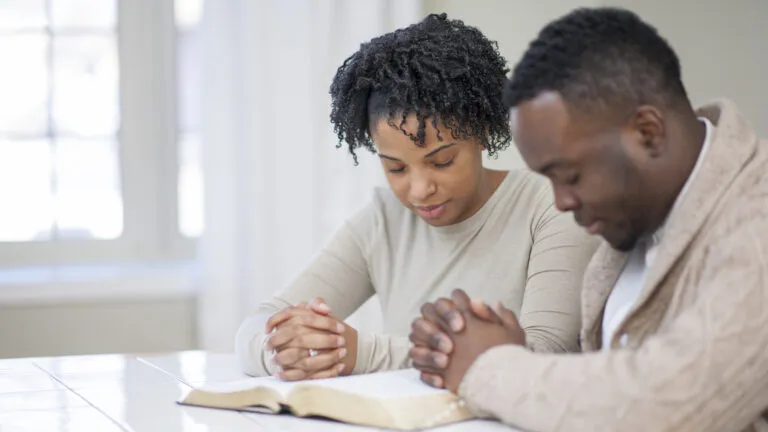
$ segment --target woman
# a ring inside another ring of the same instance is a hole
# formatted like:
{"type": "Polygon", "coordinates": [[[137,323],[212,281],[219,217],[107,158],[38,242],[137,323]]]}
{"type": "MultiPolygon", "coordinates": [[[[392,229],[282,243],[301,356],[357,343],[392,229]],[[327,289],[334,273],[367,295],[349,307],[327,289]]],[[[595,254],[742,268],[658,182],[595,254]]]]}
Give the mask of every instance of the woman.
{"type": "Polygon", "coordinates": [[[410,322],[419,314],[421,305],[461,287],[473,297],[490,302],[501,301],[518,315],[532,350],[561,352],[578,350],[580,288],[583,271],[596,246],[570,218],[555,209],[549,188],[543,179],[527,171],[495,171],[482,167],[482,151],[492,156],[509,146],[508,114],[502,106],[501,93],[507,68],[495,45],[476,29],[442,15],[430,15],[419,23],[373,39],[348,58],[338,70],[331,86],[333,124],[340,140],[356,158],[356,149],[364,148],[379,155],[390,189],[376,190],[371,203],[346,223],[309,267],[295,281],[260,306],[258,314],[244,321],[236,338],[236,349],[244,371],[252,375],[273,374],[287,380],[309,379],[408,367],[410,322]],[[384,320],[384,334],[362,334],[342,321],[373,295],[379,294],[384,320]]]}

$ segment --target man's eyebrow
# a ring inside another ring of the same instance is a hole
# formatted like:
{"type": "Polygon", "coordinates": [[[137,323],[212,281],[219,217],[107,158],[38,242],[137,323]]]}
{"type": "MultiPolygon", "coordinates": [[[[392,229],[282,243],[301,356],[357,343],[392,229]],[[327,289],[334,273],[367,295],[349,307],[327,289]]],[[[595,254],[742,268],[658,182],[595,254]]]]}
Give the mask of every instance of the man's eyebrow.
{"type": "Polygon", "coordinates": [[[562,159],[555,159],[545,164],[541,167],[538,169],[534,171],[536,171],[542,174],[546,174],[551,171],[559,167],[567,164],[567,161],[566,161],[562,159]]]}

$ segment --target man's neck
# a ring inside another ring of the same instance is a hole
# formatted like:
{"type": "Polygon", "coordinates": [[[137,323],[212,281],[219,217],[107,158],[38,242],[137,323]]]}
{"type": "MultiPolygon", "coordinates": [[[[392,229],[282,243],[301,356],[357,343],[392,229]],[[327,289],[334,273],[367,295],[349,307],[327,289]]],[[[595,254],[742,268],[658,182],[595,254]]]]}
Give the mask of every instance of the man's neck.
{"type": "Polygon", "coordinates": [[[701,154],[706,137],[707,131],[707,126],[695,116],[690,122],[686,122],[685,127],[681,129],[680,137],[677,141],[681,144],[679,154],[673,157],[674,163],[669,167],[671,180],[663,182],[670,186],[665,193],[663,200],[663,206],[657,218],[657,222],[651,230],[645,235],[652,236],[662,228],[673,209],[678,199],[684,191],[686,185],[692,174],[701,154]]]}

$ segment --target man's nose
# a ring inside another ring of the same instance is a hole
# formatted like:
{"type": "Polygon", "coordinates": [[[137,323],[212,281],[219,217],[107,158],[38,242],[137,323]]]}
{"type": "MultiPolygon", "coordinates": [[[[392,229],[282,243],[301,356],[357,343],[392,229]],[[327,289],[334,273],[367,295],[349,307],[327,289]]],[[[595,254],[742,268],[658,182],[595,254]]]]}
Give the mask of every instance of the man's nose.
{"type": "Polygon", "coordinates": [[[554,191],[555,197],[555,205],[558,210],[562,212],[570,212],[574,211],[578,209],[578,201],[574,195],[570,191],[565,188],[559,187],[555,187],[554,191]]]}

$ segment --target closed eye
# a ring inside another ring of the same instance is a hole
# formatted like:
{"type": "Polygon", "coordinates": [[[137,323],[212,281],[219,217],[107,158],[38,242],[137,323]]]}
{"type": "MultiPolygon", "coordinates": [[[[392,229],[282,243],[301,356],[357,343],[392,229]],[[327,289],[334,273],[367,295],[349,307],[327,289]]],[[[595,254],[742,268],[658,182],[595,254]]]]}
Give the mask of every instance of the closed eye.
{"type": "Polygon", "coordinates": [[[452,165],[454,161],[452,159],[446,162],[440,163],[435,162],[434,165],[436,167],[440,168],[444,168],[448,167],[452,165]]]}

